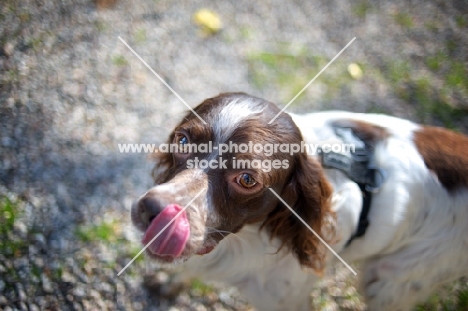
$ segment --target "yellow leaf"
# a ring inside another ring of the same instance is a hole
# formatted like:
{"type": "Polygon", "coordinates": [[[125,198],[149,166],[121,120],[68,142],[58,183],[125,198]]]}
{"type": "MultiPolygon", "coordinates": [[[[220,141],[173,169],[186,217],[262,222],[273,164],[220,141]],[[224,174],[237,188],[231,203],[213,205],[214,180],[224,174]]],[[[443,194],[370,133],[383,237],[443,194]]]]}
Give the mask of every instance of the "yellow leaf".
{"type": "Polygon", "coordinates": [[[213,34],[217,32],[222,28],[222,24],[220,19],[218,15],[214,12],[208,9],[200,9],[193,15],[193,19],[195,23],[201,27],[203,32],[207,34],[213,34]]]}
{"type": "Polygon", "coordinates": [[[361,79],[363,75],[363,72],[359,65],[355,64],[356,63],[351,63],[348,67],[348,71],[352,78],[356,79],[357,80],[361,79]]]}

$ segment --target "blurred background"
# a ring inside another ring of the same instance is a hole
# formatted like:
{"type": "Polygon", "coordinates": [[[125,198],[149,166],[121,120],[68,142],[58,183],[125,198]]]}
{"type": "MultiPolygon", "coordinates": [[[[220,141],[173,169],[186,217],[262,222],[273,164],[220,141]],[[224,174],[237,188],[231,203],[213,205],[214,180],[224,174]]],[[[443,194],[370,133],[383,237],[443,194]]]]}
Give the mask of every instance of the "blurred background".
{"type": "MultiPolygon", "coordinates": [[[[380,1],[360,0],[349,2],[334,0],[294,1],[241,1],[92,0],[2,0],[0,4],[0,310],[250,310],[249,306],[233,288],[194,281],[189,289],[176,296],[165,297],[161,286],[171,275],[151,266],[141,257],[121,275],[116,275],[141,248],[133,236],[129,214],[132,201],[152,185],[150,174],[153,163],[147,154],[120,154],[117,143],[162,143],[187,109],[117,37],[122,37],[191,107],[220,92],[243,91],[284,106],[355,36],[355,41],[287,110],[301,112],[337,109],[359,112],[384,113],[468,133],[468,1],[459,0],[409,1],[380,1]]],[[[364,310],[355,288],[355,280],[342,270],[334,269],[313,294],[315,310],[364,310]]],[[[468,310],[468,288],[466,280],[460,280],[434,296],[417,310],[468,310]]]]}

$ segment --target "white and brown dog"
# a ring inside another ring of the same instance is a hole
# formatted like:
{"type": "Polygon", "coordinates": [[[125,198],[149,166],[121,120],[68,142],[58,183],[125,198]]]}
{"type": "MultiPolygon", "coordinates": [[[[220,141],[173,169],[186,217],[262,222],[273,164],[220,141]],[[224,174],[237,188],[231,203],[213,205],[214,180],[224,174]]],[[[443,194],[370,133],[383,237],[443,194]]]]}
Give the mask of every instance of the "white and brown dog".
{"type": "Polygon", "coordinates": [[[330,245],[347,263],[362,263],[359,272],[363,294],[370,310],[409,310],[419,302],[423,301],[440,285],[468,274],[468,137],[445,129],[421,126],[412,122],[384,115],[341,112],[322,112],[303,115],[281,114],[272,122],[279,110],[273,103],[241,93],[227,93],[206,100],[194,110],[206,123],[190,112],[171,134],[170,141],[178,145],[211,143],[215,148],[208,153],[184,148],[174,152],[161,154],[155,176],[156,185],[145,193],[132,207],[132,222],[144,233],[143,243],[149,243],[163,228],[167,227],[147,249],[148,255],[162,263],[181,263],[183,278],[222,281],[236,286],[258,310],[308,310],[310,303],[310,293],[320,273],[328,265],[334,264],[336,259],[317,238],[268,188],[275,192],[330,245]],[[279,152],[270,154],[229,150],[220,157],[216,147],[226,144],[269,144],[276,145],[308,143],[318,146],[347,141],[336,128],[346,129],[357,142],[363,143],[372,167],[385,173],[385,179],[376,191],[366,191],[349,172],[324,165],[322,154],[279,152]],[[270,160],[277,165],[270,169],[236,166],[238,159],[260,163],[270,160]],[[200,158],[209,161],[218,160],[218,166],[191,165],[200,158]]]}

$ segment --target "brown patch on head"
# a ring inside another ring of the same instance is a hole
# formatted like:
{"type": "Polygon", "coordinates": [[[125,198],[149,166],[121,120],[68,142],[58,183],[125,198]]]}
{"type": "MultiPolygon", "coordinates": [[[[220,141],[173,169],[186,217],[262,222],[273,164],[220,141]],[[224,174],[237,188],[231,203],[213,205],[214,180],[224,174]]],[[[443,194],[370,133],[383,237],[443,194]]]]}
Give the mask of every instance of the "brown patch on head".
{"type": "Polygon", "coordinates": [[[427,167],[435,173],[441,183],[449,192],[453,192],[458,189],[463,187],[468,188],[468,137],[463,135],[446,129],[435,127],[424,127],[414,133],[414,141],[419,152],[422,156],[427,167]]]}
{"type": "Polygon", "coordinates": [[[338,120],[333,122],[333,126],[352,129],[353,133],[367,145],[372,146],[378,142],[384,140],[389,137],[389,132],[385,128],[363,121],[347,119],[338,120]]]}

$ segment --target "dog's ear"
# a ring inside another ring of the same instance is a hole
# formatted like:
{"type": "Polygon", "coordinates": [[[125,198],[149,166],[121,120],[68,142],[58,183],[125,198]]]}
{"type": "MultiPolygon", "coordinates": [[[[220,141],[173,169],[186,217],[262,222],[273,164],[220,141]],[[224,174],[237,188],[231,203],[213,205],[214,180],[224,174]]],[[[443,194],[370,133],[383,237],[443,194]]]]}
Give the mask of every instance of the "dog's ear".
{"type": "MultiPolygon", "coordinates": [[[[318,162],[304,154],[296,154],[294,166],[294,170],[290,179],[281,192],[282,199],[318,234],[327,242],[334,236],[333,227],[329,225],[336,218],[331,209],[331,200],[332,190],[323,173],[322,168],[318,162]]],[[[297,257],[301,266],[311,268],[316,272],[321,274],[324,268],[326,249],[322,243],[283,203],[279,202],[278,205],[263,224],[272,231],[272,237],[278,237],[282,242],[281,248],[288,247],[297,257]]]]}

